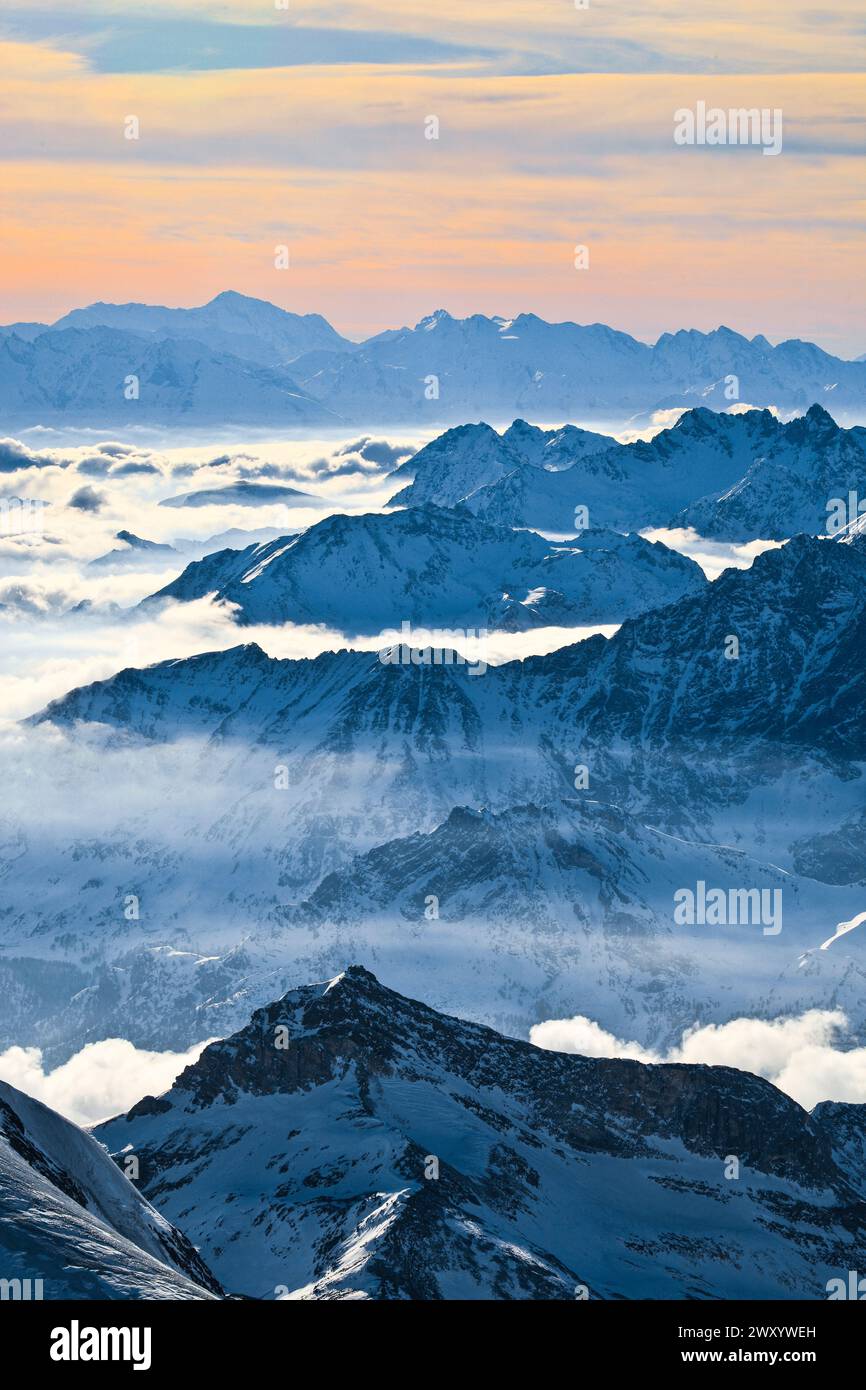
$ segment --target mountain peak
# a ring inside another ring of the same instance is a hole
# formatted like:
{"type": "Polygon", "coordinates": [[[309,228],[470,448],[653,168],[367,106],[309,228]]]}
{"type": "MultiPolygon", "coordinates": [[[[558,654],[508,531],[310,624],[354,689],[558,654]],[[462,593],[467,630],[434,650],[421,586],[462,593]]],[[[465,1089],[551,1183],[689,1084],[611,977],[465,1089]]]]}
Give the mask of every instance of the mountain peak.
{"type": "Polygon", "coordinates": [[[563,1299],[583,1282],[595,1297],[668,1297],[778,1294],[783,1268],[786,1297],[807,1296],[822,1285],[843,1240],[853,1246],[852,1263],[866,1236],[866,1208],[834,1156],[835,1116],[815,1125],[796,1103],[763,1079],[731,1068],[583,1057],[544,1049],[444,1013],[386,988],[365,968],[354,964],[329,981],[290,992],[225,1041],[208,1047],[167,1094],[99,1127],[97,1134],[113,1154],[140,1154],[145,1188],[169,1219],[183,1215],[188,1233],[225,1287],[262,1299],[280,1286],[294,1297],[485,1298],[563,1299]],[[731,1221],[721,1159],[734,1151],[742,1158],[741,1209],[731,1221]],[[807,1235],[779,1217],[781,1202],[794,1203],[807,1235]],[[574,1203],[575,1189],[595,1194],[592,1201],[574,1203]]]}
{"type": "Polygon", "coordinates": [[[115,539],[119,540],[134,548],[148,549],[155,548],[157,543],[145,539],[126,529],[123,529],[115,533],[115,539]]]}
{"type": "Polygon", "coordinates": [[[837,427],[835,421],[828,411],[818,403],[813,403],[807,411],[804,418],[813,424],[817,424],[823,427],[831,427],[835,430],[837,427]]]}
{"type": "Polygon", "coordinates": [[[727,426],[727,416],[703,406],[698,406],[683,412],[672,428],[682,434],[700,435],[709,434],[720,434],[727,426]]]}
{"type": "Polygon", "coordinates": [[[387,1063],[404,1032],[399,1016],[407,1009],[431,1012],[383,986],[375,975],[355,963],[330,979],[292,989],[273,1003],[255,1011],[247,1025],[225,1039],[210,1044],[193,1064],[183,1071],[166,1097],[147,1096],[129,1112],[128,1119],[169,1109],[172,1100],[201,1109],[221,1097],[230,1104],[239,1095],[283,1094],[326,1083],[341,1069],[351,1065],[364,1071],[379,1069],[387,1063]]]}
{"type": "Polygon", "coordinates": [[[432,331],[442,323],[447,322],[453,322],[452,316],[444,309],[437,309],[437,310],[421,319],[416,325],[416,330],[432,331]]]}
{"type": "Polygon", "coordinates": [[[369,992],[371,988],[384,994],[388,994],[375,975],[360,964],[351,964],[344,970],[322,984],[321,989],[323,997],[339,989],[343,995],[352,994],[358,997],[369,992]]]}
{"type": "Polygon", "coordinates": [[[230,289],[219,292],[207,304],[230,303],[238,301],[249,302],[264,302],[255,299],[242,293],[230,289]]]}
{"type": "Polygon", "coordinates": [[[265,309],[272,313],[280,313],[285,312],[270,301],[254,296],[247,295],[234,290],[224,290],[216,295],[200,308],[207,310],[215,307],[236,308],[265,309]]]}
{"type": "Polygon", "coordinates": [[[814,447],[822,441],[830,440],[840,432],[840,428],[830,414],[819,403],[813,403],[803,416],[795,417],[785,428],[786,437],[795,443],[802,443],[808,439],[814,447]]]}
{"type": "MultiPolygon", "coordinates": [[[[238,289],[221,289],[220,293],[191,313],[206,313],[210,309],[222,309],[235,310],[241,313],[254,313],[273,318],[285,314],[289,317],[297,317],[289,311],[274,303],[269,299],[261,299],[256,295],[242,295],[238,289]]],[[[310,318],[321,317],[310,313],[310,318]]]]}

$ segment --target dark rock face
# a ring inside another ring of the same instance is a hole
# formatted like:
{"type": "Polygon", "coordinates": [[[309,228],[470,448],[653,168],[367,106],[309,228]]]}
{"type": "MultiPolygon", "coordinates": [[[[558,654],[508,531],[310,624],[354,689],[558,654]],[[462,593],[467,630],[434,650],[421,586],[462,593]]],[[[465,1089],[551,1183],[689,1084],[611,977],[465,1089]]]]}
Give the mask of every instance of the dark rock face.
{"type": "Polygon", "coordinates": [[[862,1197],[866,1198],[866,1106],[840,1102],[824,1102],[815,1107],[812,1116],[815,1126],[828,1142],[835,1162],[845,1173],[849,1181],[862,1197]]]}
{"type": "Polygon", "coordinates": [[[812,1117],[767,1082],[734,1069],[591,1059],[549,1052],[447,1016],[386,989],[367,970],[353,966],[334,981],[293,991],[255,1015],[239,1034],[207,1048],[165,1097],[100,1127],[99,1134],[114,1152],[131,1146],[141,1159],[143,1187],[165,1214],[182,1223],[229,1288],[258,1296],[413,1298],[734,1297],[821,1298],[828,1279],[866,1259],[866,1205],[837,1158],[836,1147],[866,1133],[857,1108],[812,1117]]]}

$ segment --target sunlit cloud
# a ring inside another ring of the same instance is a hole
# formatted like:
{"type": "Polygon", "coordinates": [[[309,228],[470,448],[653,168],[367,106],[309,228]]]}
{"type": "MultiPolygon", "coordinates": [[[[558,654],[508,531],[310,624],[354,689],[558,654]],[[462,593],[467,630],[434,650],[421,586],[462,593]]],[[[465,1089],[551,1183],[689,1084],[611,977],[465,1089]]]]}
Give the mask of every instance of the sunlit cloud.
{"type": "Polygon", "coordinates": [[[575,72],[692,71],[847,71],[852,67],[863,14],[855,0],[840,0],[831,10],[818,13],[808,0],[769,0],[757,8],[747,0],[733,0],[722,9],[710,0],[696,0],[686,8],[669,0],[621,0],[616,5],[540,6],[527,0],[500,0],[494,10],[483,0],[432,8],[422,0],[406,0],[397,8],[387,0],[293,0],[284,10],[249,0],[154,0],[144,15],[118,0],[91,0],[58,13],[51,0],[31,0],[27,8],[9,9],[5,20],[10,33],[44,41],[58,35],[81,50],[96,69],[155,70],[180,63],[189,68],[224,65],[229,56],[236,65],[265,66],[277,61],[298,63],[364,61],[420,63],[474,62],[499,70],[575,72]],[[172,27],[173,41],[158,47],[154,37],[160,25],[172,27]],[[223,32],[234,31],[233,48],[223,32]]]}
{"type": "Polygon", "coordinates": [[[708,579],[713,580],[729,568],[749,569],[755,558],[766,550],[780,547],[784,542],[765,540],[737,543],[709,540],[700,536],[692,529],[649,528],[639,533],[647,540],[653,542],[660,541],[669,547],[694,560],[700,565],[708,579]]]}
{"type": "Polygon", "coordinates": [[[849,1047],[849,1020],[841,1010],[810,1010],[800,1015],[770,1020],[741,1017],[719,1025],[694,1026],[683,1033],[680,1045],[661,1055],[636,1043],[618,1039],[585,1016],[542,1022],[531,1029],[530,1040],[541,1048],[593,1057],[623,1057],[647,1063],[671,1062],[732,1067],[763,1076],[808,1109],[825,1100],[866,1103],[866,1047],[849,1047]]]}
{"type": "Polygon", "coordinates": [[[49,1071],[45,1066],[40,1048],[14,1046],[0,1053],[0,1078],[80,1125],[89,1125],[125,1112],[146,1095],[157,1095],[169,1089],[182,1070],[197,1061],[208,1042],[200,1043],[183,1052],[156,1052],[138,1048],[125,1039],[111,1038],[87,1045],[61,1065],[49,1071]]]}

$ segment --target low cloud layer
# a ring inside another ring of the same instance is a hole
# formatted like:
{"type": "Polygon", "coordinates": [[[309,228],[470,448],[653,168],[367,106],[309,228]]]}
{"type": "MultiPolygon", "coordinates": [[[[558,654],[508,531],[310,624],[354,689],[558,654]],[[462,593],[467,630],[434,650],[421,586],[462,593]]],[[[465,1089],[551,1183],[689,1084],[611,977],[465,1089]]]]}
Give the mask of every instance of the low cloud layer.
{"type": "Polygon", "coordinates": [[[87,1045],[65,1063],[52,1071],[45,1071],[41,1051],[37,1048],[12,1047],[0,1054],[0,1078],[81,1125],[90,1125],[124,1112],[146,1095],[158,1095],[168,1089],[183,1069],[197,1060],[208,1043],[203,1042],[184,1052],[152,1052],[137,1048],[127,1040],[114,1038],[87,1045]]]}
{"type": "Polygon", "coordinates": [[[618,1039],[585,1016],[542,1022],[531,1029],[529,1041],[543,1049],[599,1058],[627,1058],[647,1063],[669,1062],[726,1066],[763,1076],[808,1110],[826,1100],[866,1103],[866,1047],[844,1049],[850,1022],[842,1010],[810,1010],[800,1015],[768,1021],[741,1017],[720,1025],[695,1025],[683,1033],[680,1045],[662,1054],[645,1049],[635,1042],[618,1039]]]}
{"type": "MultiPolygon", "coordinates": [[[[375,652],[402,640],[398,631],[352,638],[323,624],[236,625],[236,605],[205,598],[187,603],[168,602],[158,608],[131,613],[113,603],[132,603],[157,589],[166,581],[157,574],[137,571],[127,575],[103,574],[82,583],[69,573],[60,586],[19,580],[0,582],[0,637],[4,650],[4,679],[0,693],[0,722],[27,717],[74,688],[115,675],[120,670],[256,642],[271,657],[283,659],[314,658],[324,652],[346,649],[375,652]],[[68,611],[73,604],[85,605],[74,613],[68,611]]],[[[443,644],[457,647],[467,661],[495,665],[553,651],[599,633],[609,637],[616,631],[616,624],[578,628],[550,627],[447,641],[443,644]]],[[[437,638],[422,628],[412,632],[416,646],[437,638]]]]}
{"type": "Polygon", "coordinates": [[[699,564],[708,579],[713,581],[728,568],[749,569],[758,555],[769,549],[779,548],[784,542],[761,540],[752,541],[739,544],[702,538],[691,528],[670,529],[664,528],[649,528],[639,533],[650,542],[659,541],[699,564]]]}

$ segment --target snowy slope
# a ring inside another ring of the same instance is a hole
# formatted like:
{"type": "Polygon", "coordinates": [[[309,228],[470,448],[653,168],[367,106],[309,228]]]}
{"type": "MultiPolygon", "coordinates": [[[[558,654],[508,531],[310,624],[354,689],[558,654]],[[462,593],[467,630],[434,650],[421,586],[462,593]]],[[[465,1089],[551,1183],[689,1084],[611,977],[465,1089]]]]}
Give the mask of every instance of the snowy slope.
{"type": "Polygon", "coordinates": [[[523,527],[560,535],[574,534],[579,518],[587,518],[591,525],[639,529],[652,524],[657,514],[649,490],[643,493],[637,507],[630,503],[625,492],[630,479],[618,463],[619,449],[611,458],[606,452],[564,471],[547,472],[527,464],[521,464],[498,482],[483,485],[463,500],[462,505],[475,516],[492,524],[523,527]],[[578,514],[578,506],[587,510],[578,514]]]}
{"type": "Polygon", "coordinates": [[[0,1081],[0,1243],[4,1278],[42,1279],[44,1299],[205,1299],[222,1291],[188,1240],[147,1202],[110,1159],[98,1142],[61,1116],[7,1084],[0,1081]]]}
{"type": "MultiPolygon", "coordinates": [[[[866,512],[858,511],[858,515],[852,518],[836,537],[841,543],[851,545],[861,548],[866,547],[866,512]]],[[[866,499],[860,498],[860,502],[866,499]]]]}
{"type": "MultiPolygon", "coordinates": [[[[439,506],[453,506],[481,488],[500,482],[524,463],[535,470],[558,470],[572,467],[578,460],[620,448],[614,439],[569,425],[557,430],[544,430],[517,419],[501,436],[485,424],[459,426],[447,431],[422,449],[389,476],[394,480],[412,479],[411,483],[392,496],[389,506],[414,506],[433,503],[439,506]]],[[[568,524],[573,524],[573,508],[568,524]]]]}
{"type": "Polygon", "coordinates": [[[862,500],[866,497],[866,430],[841,430],[827,412],[815,404],[804,416],[779,427],[776,439],[770,439],[735,485],[696,500],[673,518],[671,525],[693,527],[701,536],[739,541],[761,538],[784,539],[799,532],[822,534],[827,532],[831,499],[841,499],[847,505],[850,492],[862,500]]]}
{"type": "Polygon", "coordinates": [[[183,1214],[186,1228],[227,1286],[261,1298],[328,1299],[822,1298],[827,1280],[866,1259],[866,1208],[832,1157],[829,1137],[795,1103],[757,1077],[728,1069],[592,1060],[546,1052],[450,1017],[387,990],[369,972],[353,966],[326,984],[294,990],[261,1011],[237,1034],[208,1048],[167,1093],[98,1128],[98,1135],[116,1154],[131,1145],[142,1158],[146,1191],[167,1217],[183,1214]],[[742,1160],[736,1182],[723,1176],[730,1153],[742,1160]]]}
{"type": "Polygon", "coordinates": [[[408,481],[408,485],[395,493],[388,504],[394,506],[433,504],[440,506],[453,506],[479,487],[500,480],[518,465],[522,456],[509,445],[502,436],[485,423],[458,426],[444,432],[389,474],[391,481],[408,481]]]}
{"type": "Polygon", "coordinates": [[[758,455],[778,436],[780,425],[768,411],[752,411],[732,416],[702,408],[684,412],[675,425],[657,434],[651,441],[621,446],[580,459],[564,472],[546,473],[524,465],[499,482],[479,488],[465,503],[473,513],[492,521],[562,533],[572,529],[575,506],[588,507],[590,524],[628,530],[667,524],[674,512],[696,499],[739,482],[758,455]]]}
{"type": "Polygon", "coordinates": [[[387,515],[331,516],[293,538],[211,556],[192,565],[150,599],[192,600],[211,594],[237,605],[241,623],[321,622],[352,635],[400,628],[404,619],[414,626],[510,630],[538,626],[612,623],[706,587],[698,565],[661,545],[611,532],[588,532],[569,545],[554,546],[537,535],[482,523],[462,512],[427,506],[387,515]]]}

